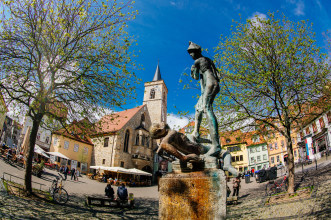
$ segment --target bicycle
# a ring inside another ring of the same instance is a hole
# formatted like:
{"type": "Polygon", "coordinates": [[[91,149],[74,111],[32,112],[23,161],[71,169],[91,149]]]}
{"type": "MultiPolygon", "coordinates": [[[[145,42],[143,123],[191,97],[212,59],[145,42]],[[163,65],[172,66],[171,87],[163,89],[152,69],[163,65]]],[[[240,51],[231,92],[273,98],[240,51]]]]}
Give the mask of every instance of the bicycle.
{"type": "Polygon", "coordinates": [[[266,186],[265,193],[266,191],[266,196],[270,196],[277,193],[284,191],[286,191],[288,188],[288,180],[285,174],[280,184],[275,181],[269,181],[269,182],[266,186]]]}
{"type": "Polygon", "coordinates": [[[52,184],[49,190],[50,194],[51,194],[54,201],[59,204],[64,204],[69,200],[69,196],[67,192],[63,187],[62,180],[63,182],[63,178],[64,179],[60,173],[58,173],[59,177],[58,175],[55,180],[53,180],[52,184]]]}

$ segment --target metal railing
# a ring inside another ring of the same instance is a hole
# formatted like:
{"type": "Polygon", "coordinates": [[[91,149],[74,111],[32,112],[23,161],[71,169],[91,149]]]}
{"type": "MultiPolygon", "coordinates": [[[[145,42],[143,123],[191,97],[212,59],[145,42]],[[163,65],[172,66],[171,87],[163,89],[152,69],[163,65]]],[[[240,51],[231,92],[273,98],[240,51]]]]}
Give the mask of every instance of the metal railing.
{"type": "MultiPolygon", "coordinates": [[[[12,177],[13,178],[19,179],[24,181],[24,178],[19,177],[5,172],[3,172],[3,176],[2,179],[12,182],[18,183],[14,181],[12,181],[12,177]],[[8,175],[9,176],[9,180],[5,178],[5,175],[8,175]]],[[[39,185],[39,188],[41,191],[42,187],[43,186],[47,186],[44,184],[32,181],[31,182],[31,183],[39,185]]]]}

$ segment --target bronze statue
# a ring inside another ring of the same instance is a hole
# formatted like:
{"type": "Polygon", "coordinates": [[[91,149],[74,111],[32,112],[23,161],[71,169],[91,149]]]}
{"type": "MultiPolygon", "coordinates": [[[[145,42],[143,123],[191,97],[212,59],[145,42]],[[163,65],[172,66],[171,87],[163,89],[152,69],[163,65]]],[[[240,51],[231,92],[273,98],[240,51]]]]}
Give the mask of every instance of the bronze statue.
{"type": "MultiPolygon", "coordinates": [[[[179,159],[181,163],[192,162],[203,162],[204,158],[202,155],[209,151],[210,147],[194,142],[194,140],[190,140],[190,135],[188,137],[181,133],[170,129],[168,125],[164,123],[153,123],[149,131],[151,138],[156,139],[162,139],[157,152],[161,157],[163,150],[179,159]]],[[[219,159],[223,159],[224,164],[221,168],[230,172],[235,176],[239,175],[238,174],[237,170],[231,166],[231,154],[227,151],[222,151],[218,153],[220,154],[214,155],[219,159]]]]}
{"type": "Polygon", "coordinates": [[[191,76],[193,79],[200,80],[201,90],[201,95],[196,105],[195,110],[195,125],[193,133],[193,138],[194,136],[196,142],[199,142],[200,137],[199,132],[200,127],[203,115],[204,112],[207,117],[212,145],[210,149],[206,154],[206,156],[211,156],[215,155],[221,151],[221,147],[219,142],[218,127],[218,123],[213,111],[213,102],[217,94],[220,90],[219,83],[219,73],[214,64],[212,60],[202,55],[200,46],[192,42],[189,42],[188,52],[195,61],[191,68],[191,76]]]}

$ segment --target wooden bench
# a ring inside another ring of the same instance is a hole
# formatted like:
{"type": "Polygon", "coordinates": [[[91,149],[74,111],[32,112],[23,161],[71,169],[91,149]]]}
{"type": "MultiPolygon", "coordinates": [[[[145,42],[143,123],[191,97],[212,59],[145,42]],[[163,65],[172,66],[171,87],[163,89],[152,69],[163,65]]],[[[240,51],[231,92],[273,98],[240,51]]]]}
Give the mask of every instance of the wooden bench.
{"type": "Polygon", "coordinates": [[[117,205],[116,200],[111,198],[105,197],[94,197],[88,196],[86,201],[88,205],[105,206],[115,206],[117,205]],[[94,203],[92,202],[96,202],[95,201],[99,203],[94,203]]]}

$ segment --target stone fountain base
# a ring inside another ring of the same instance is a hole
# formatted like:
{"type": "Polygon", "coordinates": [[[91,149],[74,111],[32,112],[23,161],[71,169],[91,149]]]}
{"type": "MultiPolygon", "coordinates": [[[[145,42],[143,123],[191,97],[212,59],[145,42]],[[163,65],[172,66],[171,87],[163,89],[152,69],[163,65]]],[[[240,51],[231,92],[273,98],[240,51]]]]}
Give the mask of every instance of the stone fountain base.
{"type": "Polygon", "coordinates": [[[214,168],[212,169],[206,169],[202,171],[188,172],[178,172],[170,173],[160,179],[159,219],[172,219],[226,219],[226,178],[223,170],[214,168]]]}

